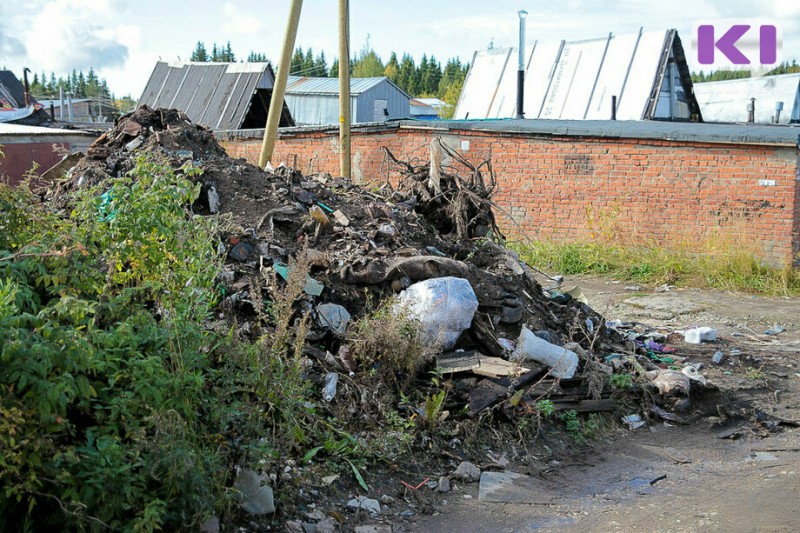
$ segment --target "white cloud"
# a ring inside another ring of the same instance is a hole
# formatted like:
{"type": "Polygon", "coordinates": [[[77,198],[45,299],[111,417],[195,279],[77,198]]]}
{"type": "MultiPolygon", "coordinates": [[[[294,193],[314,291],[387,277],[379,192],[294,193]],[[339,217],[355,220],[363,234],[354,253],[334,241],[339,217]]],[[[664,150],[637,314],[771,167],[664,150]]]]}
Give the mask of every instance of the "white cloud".
{"type": "Polygon", "coordinates": [[[90,3],[76,0],[54,0],[43,4],[37,14],[29,20],[24,36],[24,40],[28,53],[28,62],[36,62],[36,70],[45,70],[59,72],[68,72],[73,69],[86,70],[91,67],[99,69],[124,65],[129,55],[129,45],[136,44],[135,33],[130,24],[121,23],[125,9],[124,3],[113,0],[94,0],[90,3]]]}
{"type": "Polygon", "coordinates": [[[264,25],[260,18],[254,13],[252,9],[245,10],[238,7],[232,3],[228,2],[223,5],[223,15],[224,19],[222,25],[224,33],[228,35],[245,36],[253,35],[257,34],[263,30],[264,25]]]}

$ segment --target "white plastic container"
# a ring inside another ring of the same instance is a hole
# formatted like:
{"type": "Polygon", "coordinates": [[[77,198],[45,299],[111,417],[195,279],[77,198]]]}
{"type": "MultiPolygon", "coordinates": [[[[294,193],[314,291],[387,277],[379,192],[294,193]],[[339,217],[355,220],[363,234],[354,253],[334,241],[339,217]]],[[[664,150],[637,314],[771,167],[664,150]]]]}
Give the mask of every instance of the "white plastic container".
{"type": "Polygon", "coordinates": [[[708,327],[698,327],[700,328],[695,328],[685,331],[685,342],[692,344],[699,344],[703,342],[709,342],[717,340],[717,332],[715,329],[708,327]]]}
{"type": "Polygon", "coordinates": [[[554,345],[538,337],[526,327],[523,326],[515,349],[511,356],[512,359],[521,360],[532,360],[546,365],[551,368],[550,374],[557,378],[569,379],[573,377],[577,368],[579,360],[578,355],[574,352],[565,348],[554,345]]]}

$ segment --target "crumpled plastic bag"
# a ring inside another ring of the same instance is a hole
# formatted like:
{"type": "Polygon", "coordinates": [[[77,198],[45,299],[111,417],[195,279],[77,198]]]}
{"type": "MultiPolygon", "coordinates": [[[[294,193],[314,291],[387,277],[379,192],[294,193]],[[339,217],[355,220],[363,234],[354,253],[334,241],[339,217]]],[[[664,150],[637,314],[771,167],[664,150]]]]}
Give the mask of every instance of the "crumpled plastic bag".
{"type": "Polygon", "coordinates": [[[478,306],[478,300],[469,282],[463,278],[451,277],[443,277],[430,279],[413,284],[398,295],[397,311],[406,310],[411,317],[420,321],[423,340],[429,344],[441,344],[442,349],[446,350],[452,348],[463,331],[469,328],[478,306]]]}

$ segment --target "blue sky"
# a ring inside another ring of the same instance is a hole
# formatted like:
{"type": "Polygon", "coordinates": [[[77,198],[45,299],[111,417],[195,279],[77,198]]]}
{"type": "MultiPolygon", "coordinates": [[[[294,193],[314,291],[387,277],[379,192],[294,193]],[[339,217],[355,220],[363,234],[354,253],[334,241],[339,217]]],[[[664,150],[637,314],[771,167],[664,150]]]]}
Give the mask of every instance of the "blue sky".
{"type": "MultiPolygon", "coordinates": [[[[93,67],[118,95],[130,94],[138,98],[157,60],[187,60],[198,39],[208,44],[230,42],[234,52],[242,58],[252,51],[263,52],[272,60],[279,55],[289,4],[288,0],[193,1],[141,0],[134,2],[118,0],[3,0],[0,6],[0,65],[13,69],[19,77],[25,65],[34,70],[61,73],[93,67]]],[[[469,62],[475,50],[486,48],[491,41],[497,47],[516,46],[518,25],[517,10],[528,10],[527,40],[589,39],[614,34],[634,33],[642,26],[647,31],[678,28],[688,53],[695,23],[720,18],[756,19],[765,18],[777,20],[784,32],[784,58],[800,58],[800,0],[620,0],[615,2],[578,0],[542,1],[506,0],[351,0],[351,50],[358,51],[367,41],[385,61],[391,51],[408,52],[419,59],[424,52],[442,61],[455,56],[469,62]]],[[[325,52],[329,62],[337,55],[337,0],[305,0],[296,45],[325,52]]],[[[690,58],[690,66],[696,70],[700,66],[690,58]]]]}

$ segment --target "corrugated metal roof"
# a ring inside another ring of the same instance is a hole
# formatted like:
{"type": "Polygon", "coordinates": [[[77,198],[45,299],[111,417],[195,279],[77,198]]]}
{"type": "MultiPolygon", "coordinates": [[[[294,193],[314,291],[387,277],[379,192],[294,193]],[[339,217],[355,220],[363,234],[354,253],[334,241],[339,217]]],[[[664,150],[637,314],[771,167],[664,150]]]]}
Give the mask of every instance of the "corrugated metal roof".
{"type": "MultiPolygon", "coordinates": [[[[237,129],[243,127],[257,89],[271,90],[274,82],[274,75],[269,63],[186,63],[170,64],[158,61],[139,101],[151,107],[175,108],[184,111],[192,121],[204,124],[216,130],[237,129]]],[[[288,109],[284,109],[286,121],[292,123],[288,109]]]]}
{"type": "Polygon", "coordinates": [[[725,122],[746,122],[748,115],[747,107],[751,98],[755,98],[755,123],[771,123],[774,115],[777,102],[783,102],[784,107],[781,112],[780,123],[785,124],[792,121],[796,122],[800,121],[800,73],[700,83],[694,84],[695,94],[706,121],[725,122]]]}
{"type": "MultiPolygon", "coordinates": [[[[339,95],[339,78],[307,77],[289,76],[287,84],[286,93],[293,95],[339,95]]],[[[381,83],[385,80],[394,85],[387,77],[372,77],[368,78],[350,78],[350,92],[351,96],[357,96],[365,92],[381,83]]],[[[406,95],[405,91],[400,90],[406,95]]]]}
{"type": "MultiPolygon", "coordinates": [[[[699,109],[691,94],[691,85],[680,40],[675,29],[571,42],[534,42],[527,54],[524,93],[524,113],[526,118],[571,119],[581,120],[611,118],[611,96],[617,96],[617,119],[636,120],[655,118],[674,119],[688,119],[692,114],[699,118],[699,109]]],[[[454,117],[461,119],[511,118],[516,116],[517,78],[518,74],[517,49],[476,51],[454,117]]]]}

